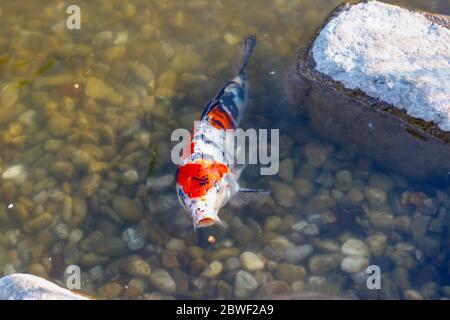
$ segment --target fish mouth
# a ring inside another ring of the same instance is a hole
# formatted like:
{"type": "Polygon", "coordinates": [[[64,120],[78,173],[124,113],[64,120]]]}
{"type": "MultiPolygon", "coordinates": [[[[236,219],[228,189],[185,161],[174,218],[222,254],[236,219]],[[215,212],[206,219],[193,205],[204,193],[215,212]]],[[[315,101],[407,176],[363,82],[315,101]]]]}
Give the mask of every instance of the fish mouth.
{"type": "Polygon", "coordinates": [[[208,217],[202,219],[198,221],[197,221],[196,225],[198,228],[211,226],[212,225],[216,223],[216,220],[208,217]]]}

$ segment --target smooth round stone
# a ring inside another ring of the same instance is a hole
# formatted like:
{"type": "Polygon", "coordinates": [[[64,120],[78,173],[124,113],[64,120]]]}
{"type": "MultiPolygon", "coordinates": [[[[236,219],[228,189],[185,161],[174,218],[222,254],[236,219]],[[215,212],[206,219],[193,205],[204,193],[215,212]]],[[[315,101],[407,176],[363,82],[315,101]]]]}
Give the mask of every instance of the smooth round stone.
{"type": "Polygon", "coordinates": [[[302,261],[309,256],[313,251],[313,246],[308,244],[307,244],[299,246],[291,247],[286,248],[284,256],[286,261],[294,264],[298,263],[302,261]]]}
{"type": "Polygon", "coordinates": [[[370,187],[365,189],[365,195],[369,203],[373,209],[382,209],[386,206],[387,196],[386,192],[378,188],[370,187]]]}
{"type": "Polygon", "coordinates": [[[274,192],[274,196],[277,203],[281,206],[287,208],[291,208],[294,204],[297,198],[296,190],[289,184],[281,182],[274,181],[270,184],[274,192]]]}
{"type": "Polygon", "coordinates": [[[113,199],[112,205],[114,210],[123,218],[129,221],[136,222],[141,220],[144,216],[144,210],[142,205],[140,201],[133,200],[125,196],[120,195],[116,195],[113,199]]]}
{"type": "Polygon", "coordinates": [[[93,267],[89,270],[89,272],[90,276],[93,281],[98,282],[103,280],[105,276],[105,271],[103,267],[104,266],[98,265],[93,267]]]}
{"type": "Polygon", "coordinates": [[[278,173],[281,178],[282,179],[287,182],[292,182],[292,181],[294,177],[294,163],[292,159],[290,158],[286,159],[284,159],[284,160],[280,162],[279,167],[279,173],[278,173]]]}
{"type": "Polygon", "coordinates": [[[305,147],[305,153],[307,160],[312,166],[316,167],[320,167],[327,159],[330,155],[331,151],[329,147],[327,146],[315,143],[308,143],[305,147]]]}
{"type": "Polygon", "coordinates": [[[359,256],[369,258],[370,256],[370,252],[368,246],[363,242],[359,240],[355,239],[348,239],[342,246],[341,250],[342,254],[349,256],[353,255],[355,256],[359,256]]]}
{"type": "Polygon", "coordinates": [[[309,236],[315,236],[319,234],[319,230],[316,224],[308,222],[306,220],[302,220],[292,225],[292,230],[295,231],[302,233],[309,236]]]}
{"type": "Polygon", "coordinates": [[[343,259],[340,266],[342,271],[353,274],[361,271],[365,269],[369,264],[369,260],[366,258],[362,256],[357,256],[351,255],[353,256],[348,256],[343,259]]]}
{"type": "Polygon", "coordinates": [[[137,256],[130,256],[127,260],[125,268],[125,271],[129,274],[133,276],[140,277],[146,277],[150,276],[151,272],[151,269],[149,264],[139,257],[137,256]]]}
{"type": "Polygon", "coordinates": [[[403,296],[405,300],[423,300],[423,296],[417,291],[416,290],[408,289],[403,292],[403,296]]]}
{"type": "Polygon", "coordinates": [[[132,185],[138,182],[139,181],[139,177],[137,171],[135,170],[127,170],[123,175],[122,180],[125,184],[130,185],[132,185]]]}
{"type": "Polygon", "coordinates": [[[369,274],[367,274],[366,270],[362,270],[362,271],[352,274],[351,277],[354,282],[358,284],[363,284],[367,283],[367,281],[369,274]]]}
{"type": "Polygon", "coordinates": [[[132,251],[134,251],[142,249],[145,245],[145,239],[137,233],[137,231],[133,228],[127,228],[123,233],[123,237],[122,237],[128,248],[132,251]]]}
{"type": "Polygon", "coordinates": [[[307,179],[299,179],[295,181],[294,182],[294,186],[296,190],[298,195],[305,198],[311,196],[314,190],[314,183],[307,179]]]}
{"type": "Polygon", "coordinates": [[[271,216],[267,217],[264,224],[264,228],[269,231],[274,231],[278,229],[281,224],[282,220],[279,216],[271,216]]]}
{"type": "Polygon", "coordinates": [[[315,255],[310,258],[309,261],[308,267],[313,275],[325,275],[329,273],[333,270],[338,267],[342,257],[340,254],[322,254],[318,255],[315,255]]]}
{"type": "Polygon", "coordinates": [[[249,298],[257,289],[258,287],[258,283],[256,279],[249,273],[245,271],[241,270],[236,273],[235,282],[235,286],[234,293],[236,298],[241,299],[249,298]]]}
{"type": "Polygon", "coordinates": [[[364,194],[360,189],[356,188],[353,188],[344,196],[343,201],[350,204],[357,204],[361,202],[364,198],[364,194]]]}
{"type": "Polygon", "coordinates": [[[218,277],[221,273],[223,270],[223,264],[220,262],[216,260],[215,260],[211,262],[210,263],[206,269],[201,273],[202,276],[209,279],[214,279],[218,277]]]}
{"type": "Polygon", "coordinates": [[[240,259],[241,263],[245,270],[251,272],[264,269],[265,264],[263,260],[257,255],[254,253],[249,251],[245,251],[240,255],[240,259]]]}
{"type": "Polygon", "coordinates": [[[175,251],[184,251],[186,247],[185,242],[184,240],[175,238],[171,238],[166,245],[166,249],[168,250],[175,251]]]}
{"type": "Polygon", "coordinates": [[[17,272],[14,266],[10,263],[6,263],[3,268],[3,275],[5,276],[16,273],[17,272]]]}
{"type": "Polygon", "coordinates": [[[78,243],[82,238],[83,236],[83,231],[80,229],[74,229],[70,234],[68,239],[69,241],[69,243],[74,244],[78,243]]]}
{"type": "Polygon", "coordinates": [[[176,289],[176,284],[174,280],[170,275],[168,272],[163,269],[157,269],[152,272],[152,273],[149,278],[150,283],[158,290],[162,292],[162,293],[169,294],[169,295],[175,293],[176,289]]]}
{"type": "Polygon", "coordinates": [[[113,282],[109,283],[107,283],[100,287],[97,291],[99,295],[107,298],[112,299],[119,297],[122,292],[124,291],[124,287],[117,283],[113,282]]]}
{"type": "Polygon", "coordinates": [[[366,239],[366,244],[367,242],[369,248],[372,255],[376,257],[380,257],[383,253],[387,245],[387,236],[386,236],[382,234],[377,234],[369,236],[366,239]]]}
{"type": "Polygon", "coordinates": [[[393,230],[396,226],[396,221],[393,215],[387,212],[381,211],[372,211],[372,212],[369,216],[369,220],[374,228],[376,229],[385,230],[393,230]]]}
{"type": "Polygon", "coordinates": [[[275,278],[286,281],[289,283],[295,281],[299,280],[303,280],[306,274],[306,272],[304,268],[303,267],[292,264],[286,263],[280,263],[276,266],[275,273],[275,278]]]}
{"type": "Polygon", "coordinates": [[[68,239],[69,237],[69,229],[67,225],[63,223],[58,223],[60,224],[55,225],[54,230],[53,228],[55,234],[58,239],[63,240],[68,239]]]}
{"type": "Polygon", "coordinates": [[[335,182],[335,188],[341,191],[347,191],[351,189],[353,185],[353,179],[352,172],[349,170],[341,170],[336,173],[335,182]]]}
{"type": "Polygon", "coordinates": [[[22,165],[16,165],[11,167],[10,167],[3,172],[2,177],[2,178],[6,180],[10,180],[16,183],[16,184],[20,184],[24,182],[27,178],[27,173],[25,167],[22,165]]]}

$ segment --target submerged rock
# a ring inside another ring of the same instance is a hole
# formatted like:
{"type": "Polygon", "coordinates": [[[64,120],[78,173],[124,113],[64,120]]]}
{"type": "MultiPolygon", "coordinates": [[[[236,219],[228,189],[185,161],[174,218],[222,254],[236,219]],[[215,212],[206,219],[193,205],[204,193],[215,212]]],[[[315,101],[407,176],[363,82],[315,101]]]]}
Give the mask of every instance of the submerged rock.
{"type": "Polygon", "coordinates": [[[87,300],[87,298],[81,295],[72,292],[40,277],[28,274],[11,274],[0,279],[0,300],[87,300]]]}
{"type": "Polygon", "coordinates": [[[236,298],[243,299],[248,298],[256,291],[258,287],[258,283],[254,277],[249,273],[245,271],[241,270],[236,273],[235,282],[235,289],[234,291],[236,298]]]}
{"type": "Polygon", "coordinates": [[[305,110],[311,120],[312,127],[324,137],[339,143],[354,144],[381,165],[414,178],[423,179],[447,178],[450,167],[450,92],[448,60],[450,56],[450,50],[447,44],[450,40],[450,19],[446,16],[414,11],[376,1],[370,1],[353,4],[343,4],[333,11],[324,25],[298,60],[295,69],[290,73],[288,93],[293,103],[299,106],[310,106],[305,110]]]}

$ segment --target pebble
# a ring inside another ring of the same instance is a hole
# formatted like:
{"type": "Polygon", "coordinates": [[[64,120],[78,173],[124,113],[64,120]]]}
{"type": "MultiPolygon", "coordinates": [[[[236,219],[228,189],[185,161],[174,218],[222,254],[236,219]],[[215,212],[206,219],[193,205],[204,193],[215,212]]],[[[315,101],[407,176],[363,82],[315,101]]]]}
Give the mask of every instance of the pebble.
{"type": "Polygon", "coordinates": [[[92,280],[96,282],[100,282],[104,280],[105,276],[105,271],[103,267],[104,266],[98,265],[96,266],[95,266],[90,269],[89,270],[89,274],[92,280]]]}
{"type": "Polygon", "coordinates": [[[209,279],[216,279],[222,273],[223,269],[223,265],[220,261],[214,260],[215,261],[211,261],[209,265],[204,270],[201,274],[201,276],[202,276],[209,279]]]}
{"type": "Polygon", "coordinates": [[[139,277],[149,277],[151,273],[151,269],[149,264],[138,256],[133,255],[133,256],[128,257],[128,258],[126,262],[125,270],[129,275],[139,277]]]}
{"type": "Polygon", "coordinates": [[[285,251],[284,256],[286,261],[290,263],[296,264],[304,260],[312,254],[314,247],[311,245],[307,244],[299,246],[291,247],[286,248],[285,251]]]}
{"type": "Polygon", "coordinates": [[[123,240],[126,244],[129,250],[134,251],[136,251],[142,249],[145,245],[145,239],[140,235],[138,233],[135,228],[127,228],[123,233],[122,238],[123,240]]]}
{"type": "Polygon", "coordinates": [[[235,280],[235,286],[234,293],[236,298],[241,299],[245,299],[251,297],[256,291],[258,287],[258,283],[256,279],[249,273],[245,271],[241,270],[236,273],[235,280]]]}
{"type": "Polygon", "coordinates": [[[17,272],[13,264],[9,263],[5,263],[4,267],[3,268],[3,276],[5,276],[16,273],[17,272]]]}
{"type": "Polygon", "coordinates": [[[307,179],[298,179],[294,181],[293,185],[295,189],[298,196],[301,197],[305,198],[309,197],[313,194],[314,190],[314,183],[307,179]]]}
{"type": "Polygon", "coordinates": [[[315,236],[319,234],[319,230],[316,224],[312,223],[309,222],[305,220],[300,220],[302,221],[297,222],[293,225],[292,226],[292,230],[298,232],[302,233],[309,236],[315,236]]]}
{"type": "Polygon", "coordinates": [[[403,296],[405,300],[423,300],[423,298],[421,294],[417,291],[416,290],[408,289],[403,292],[403,296]]]}
{"type": "Polygon", "coordinates": [[[315,255],[310,258],[308,266],[309,269],[313,275],[325,275],[338,267],[340,263],[342,258],[340,254],[321,254],[319,255],[315,255]]]}
{"type": "Polygon", "coordinates": [[[94,245],[94,249],[97,254],[108,256],[116,257],[120,257],[126,254],[127,252],[127,248],[123,240],[119,238],[111,237],[101,237],[94,245]]]}
{"type": "Polygon", "coordinates": [[[111,87],[102,80],[92,76],[86,81],[85,91],[85,95],[91,98],[98,99],[102,99],[106,100],[110,102],[114,105],[121,105],[124,101],[124,97],[118,93],[111,87]]]}
{"type": "Polygon", "coordinates": [[[53,229],[55,234],[57,238],[61,240],[65,240],[69,238],[69,230],[68,226],[64,223],[58,223],[60,224],[55,225],[53,229]]]}
{"type": "Polygon", "coordinates": [[[281,225],[282,219],[278,216],[273,215],[266,218],[264,225],[264,229],[268,231],[276,231],[279,227],[281,225]]]}
{"type": "Polygon", "coordinates": [[[3,179],[12,181],[17,184],[21,184],[25,182],[27,178],[27,173],[25,167],[22,165],[16,165],[11,167],[10,167],[3,172],[2,177],[3,179]]]}
{"type": "Polygon", "coordinates": [[[133,200],[125,196],[121,195],[116,195],[113,199],[112,205],[114,210],[124,219],[133,222],[138,222],[144,218],[144,209],[141,202],[137,200],[133,200]]]}
{"type": "Polygon", "coordinates": [[[364,192],[367,200],[372,208],[372,209],[377,210],[382,210],[386,205],[387,200],[387,196],[386,192],[378,188],[370,187],[369,187],[364,190],[364,192]]]}
{"type": "Polygon", "coordinates": [[[263,284],[260,288],[258,295],[259,296],[264,299],[265,298],[269,299],[274,296],[282,295],[290,293],[291,289],[288,283],[284,281],[278,280],[274,280],[263,284]]]}
{"type": "Polygon", "coordinates": [[[129,288],[134,288],[141,294],[147,291],[149,285],[147,279],[139,278],[133,278],[129,280],[127,285],[128,285],[129,288]]]}
{"type": "Polygon", "coordinates": [[[131,185],[135,184],[139,181],[139,177],[137,171],[135,170],[128,170],[123,174],[122,181],[127,185],[131,185]]]}
{"type": "Polygon", "coordinates": [[[358,204],[364,200],[364,193],[358,188],[353,188],[344,196],[343,201],[344,203],[353,204],[358,204]]]}
{"type": "Polygon", "coordinates": [[[211,261],[212,260],[218,260],[220,261],[225,260],[232,257],[236,257],[239,255],[240,251],[238,248],[234,247],[227,247],[223,248],[219,248],[215,250],[206,252],[206,259],[211,261]]]}
{"type": "Polygon", "coordinates": [[[257,255],[254,253],[250,251],[244,251],[240,256],[240,261],[242,265],[246,271],[253,272],[259,270],[263,270],[265,265],[264,261],[257,255]]]}
{"type": "Polygon", "coordinates": [[[345,255],[350,256],[354,255],[355,256],[359,256],[367,258],[370,258],[370,252],[368,247],[364,242],[357,239],[349,239],[342,245],[341,250],[342,254],[345,255]]]}
{"type": "Polygon", "coordinates": [[[369,220],[373,227],[378,230],[383,230],[388,231],[393,230],[396,226],[396,221],[393,215],[387,212],[375,211],[373,211],[369,216],[369,220]]]}
{"type": "Polygon", "coordinates": [[[290,184],[285,183],[276,181],[272,181],[270,185],[271,185],[271,189],[274,193],[274,197],[276,201],[280,206],[286,208],[292,208],[297,198],[296,191],[290,184]]]}
{"type": "Polygon", "coordinates": [[[170,175],[166,175],[159,177],[153,177],[147,178],[146,184],[149,190],[162,190],[169,187],[173,185],[174,179],[174,175],[172,174],[168,174],[170,175]]]}
{"type": "Polygon", "coordinates": [[[332,149],[328,146],[323,145],[316,143],[308,143],[305,147],[305,153],[307,160],[312,166],[316,167],[320,167],[328,158],[331,154],[332,149]]]}
{"type": "Polygon", "coordinates": [[[93,163],[93,159],[91,155],[85,151],[81,150],[75,150],[71,155],[71,162],[78,168],[87,168],[92,161],[93,163]]]}
{"type": "Polygon", "coordinates": [[[101,181],[101,176],[97,174],[93,174],[84,178],[81,182],[80,187],[80,191],[83,196],[87,198],[89,198],[94,195],[95,191],[96,192],[100,185],[101,181]]]}
{"type": "Polygon", "coordinates": [[[306,272],[304,268],[303,267],[288,263],[279,263],[276,268],[275,271],[275,278],[279,280],[283,280],[288,282],[289,283],[299,280],[303,280],[306,274],[306,272]]]}
{"type": "Polygon", "coordinates": [[[112,282],[105,284],[99,288],[98,289],[98,293],[99,295],[104,297],[110,299],[118,298],[124,290],[123,286],[115,282],[112,282]]]}
{"type": "Polygon", "coordinates": [[[155,269],[150,276],[149,279],[150,282],[155,288],[163,293],[168,294],[170,295],[175,293],[176,289],[176,284],[174,280],[168,272],[163,269],[155,269]]]}
{"type": "Polygon", "coordinates": [[[63,179],[70,179],[74,176],[75,170],[75,169],[72,163],[65,161],[56,161],[52,164],[51,169],[52,173],[58,178],[63,179]]]}
{"type": "Polygon", "coordinates": [[[346,191],[350,190],[353,186],[353,176],[351,171],[349,170],[341,170],[336,173],[335,180],[335,188],[338,190],[342,191],[346,191]]]}
{"type": "Polygon", "coordinates": [[[49,212],[44,212],[44,213],[31,220],[27,221],[25,227],[33,231],[37,231],[38,230],[43,229],[51,225],[53,218],[52,214],[49,212]]]}
{"type": "Polygon", "coordinates": [[[366,243],[367,243],[371,254],[375,257],[379,257],[382,256],[387,245],[387,236],[383,234],[377,234],[369,236],[366,239],[366,243]]]}
{"type": "Polygon", "coordinates": [[[345,272],[353,274],[361,271],[365,269],[369,264],[369,260],[363,256],[353,255],[352,255],[345,257],[342,261],[340,267],[343,272],[345,272]]]}
{"type": "Polygon", "coordinates": [[[330,209],[332,209],[336,206],[336,202],[330,195],[326,194],[320,194],[310,199],[307,204],[305,210],[308,214],[319,214],[330,209]]]}
{"type": "Polygon", "coordinates": [[[69,237],[68,239],[69,243],[74,244],[78,243],[82,238],[83,236],[83,231],[80,229],[74,229],[71,233],[70,231],[69,237]]]}
{"type": "Polygon", "coordinates": [[[186,247],[185,241],[181,239],[173,238],[172,238],[167,242],[166,247],[167,251],[168,250],[180,252],[181,251],[185,251],[186,247]]]}
{"type": "Polygon", "coordinates": [[[254,234],[250,228],[238,217],[235,217],[231,222],[230,226],[233,237],[241,244],[244,245],[250,242],[254,239],[254,234]]]}
{"type": "Polygon", "coordinates": [[[279,170],[278,174],[282,180],[289,183],[293,181],[294,177],[294,163],[292,159],[291,158],[287,158],[287,159],[282,160],[279,165],[279,170]]]}

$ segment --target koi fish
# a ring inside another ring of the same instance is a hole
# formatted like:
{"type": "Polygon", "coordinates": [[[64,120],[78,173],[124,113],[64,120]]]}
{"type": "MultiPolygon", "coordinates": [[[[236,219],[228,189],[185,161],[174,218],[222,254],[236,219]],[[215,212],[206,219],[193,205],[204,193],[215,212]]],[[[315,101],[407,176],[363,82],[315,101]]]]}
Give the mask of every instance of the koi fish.
{"type": "Polygon", "coordinates": [[[211,226],[220,222],[218,211],[233,198],[235,205],[244,205],[254,201],[260,201],[269,193],[266,191],[241,188],[238,182],[239,177],[243,169],[242,165],[228,164],[225,148],[227,130],[235,130],[246,107],[248,91],[248,83],[245,73],[246,66],[256,44],[256,38],[248,35],[240,44],[233,66],[233,70],[236,76],[223,87],[216,96],[205,107],[200,119],[194,127],[190,142],[188,154],[183,154],[182,161],[178,168],[176,176],[176,187],[179,201],[192,218],[194,229],[211,226]]]}

